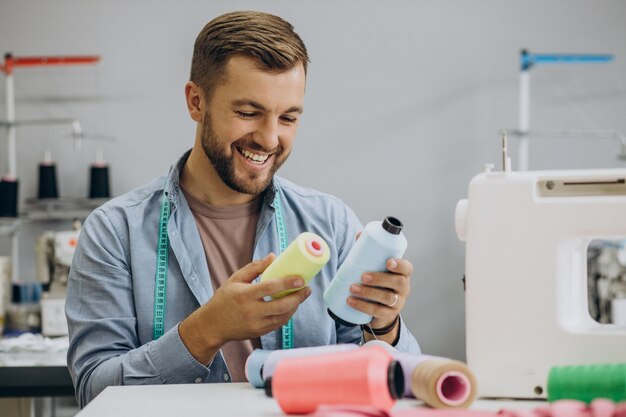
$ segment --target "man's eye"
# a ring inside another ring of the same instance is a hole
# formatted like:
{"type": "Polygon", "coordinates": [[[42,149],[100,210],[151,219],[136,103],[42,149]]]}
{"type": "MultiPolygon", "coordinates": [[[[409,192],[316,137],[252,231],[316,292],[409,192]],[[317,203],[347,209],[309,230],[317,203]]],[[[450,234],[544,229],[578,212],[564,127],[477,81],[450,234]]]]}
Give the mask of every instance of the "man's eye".
{"type": "Polygon", "coordinates": [[[241,118],[245,119],[249,119],[255,117],[256,114],[255,113],[247,112],[238,111],[237,113],[241,118]]]}
{"type": "Polygon", "coordinates": [[[284,122],[288,124],[293,124],[297,122],[297,118],[286,116],[282,116],[281,119],[284,122]]]}

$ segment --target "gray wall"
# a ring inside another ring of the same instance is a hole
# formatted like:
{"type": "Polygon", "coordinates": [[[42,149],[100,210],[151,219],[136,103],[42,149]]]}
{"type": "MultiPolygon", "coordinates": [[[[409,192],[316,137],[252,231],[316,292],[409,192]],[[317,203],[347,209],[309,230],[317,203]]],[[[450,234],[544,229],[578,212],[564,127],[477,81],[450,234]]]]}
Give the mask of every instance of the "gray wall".
{"type": "MultiPolygon", "coordinates": [[[[61,194],[80,197],[87,192],[87,166],[100,146],[111,165],[113,193],[121,194],[161,174],[193,142],[194,126],[186,114],[183,93],[195,35],[210,18],[237,8],[274,12],[291,21],[307,44],[312,60],[307,87],[306,108],[294,153],[280,173],[300,184],[341,196],[365,222],[392,214],[405,221],[409,247],[407,256],[415,266],[412,295],[404,317],[425,352],[464,359],[463,246],[454,233],[454,207],[466,194],[468,182],[487,162],[499,162],[498,129],[517,127],[518,53],[523,46],[537,52],[588,52],[616,54],[616,61],[608,65],[538,67],[532,72],[531,121],[532,128],[590,128],[626,130],[626,1],[543,0],[305,1],[138,1],[2,0],[0,7],[0,49],[20,55],[51,54],[101,54],[102,62],[95,67],[17,70],[18,117],[78,117],[86,131],[116,136],[116,143],[85,142],[80,150],[73,149],[65,127],[20,129],[19,134],[19,169],[22,197],[36,195],[36,166],[46,148],[52,148],[60,170],[61,194]]],[[[624,167],[616,141],[552,141],[532,144],[532,165],[534,169],[624,167]]],[[[29,280],[34,271],[30,257],[35,232],[27,232],[22,239],[22,277],[29,280]]],[[[0,152],[5,155],[6,134],[0,134],[0,152]]],[[[0,243],[0,254],[7,254],[8,244],[0,243]]],[[[0,157],[0,171],[6,170],[5,157],[0,157]]]]}

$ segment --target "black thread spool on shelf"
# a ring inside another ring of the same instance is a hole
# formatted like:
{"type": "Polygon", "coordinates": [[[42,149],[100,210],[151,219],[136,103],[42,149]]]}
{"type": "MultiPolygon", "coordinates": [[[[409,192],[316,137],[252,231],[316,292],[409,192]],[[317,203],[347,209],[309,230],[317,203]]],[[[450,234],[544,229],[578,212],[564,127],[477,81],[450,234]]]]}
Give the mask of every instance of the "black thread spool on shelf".
{"type": "Polygon", "coordinates": [[[55,199],[59,197],[58,186],[57,188],[56,165],[51,161],[44,161],[39,164],[39,172],[38,195],[38,199],[55,199]]]}
{"type": "Polygon", "coordinates": [[[101,164],[97,163],[92,165],[90,169],[90,177],[89,198],[109,198],[110,194],[108,172],[108,166],[105,164],[101,164]]]}
{"type": "Polygon", "coordinates": [[[8,177],[3,177],[0,181],[0,217],[17,217],[18,213],[17,206],[18,208],[18,186],[19,184],[16,178],[8,177]]]}

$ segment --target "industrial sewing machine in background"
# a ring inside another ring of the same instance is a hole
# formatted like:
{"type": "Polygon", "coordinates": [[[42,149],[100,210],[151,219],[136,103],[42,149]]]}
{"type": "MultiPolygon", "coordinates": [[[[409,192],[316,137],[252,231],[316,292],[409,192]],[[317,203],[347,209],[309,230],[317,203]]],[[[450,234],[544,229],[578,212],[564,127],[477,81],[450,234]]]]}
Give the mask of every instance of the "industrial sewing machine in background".
{"type": "Polygon", "coordinates": [[[41,300],[41,327],[43,336],[61,336],[69,334],[64,309],[69,271],[81,228],[81,223],[76,220],[72,230],[56,232],[49,231],[42,234],[38,237],[35,247],[37,263],[37,278],[42,283],[43,289],[41,300]]]}
{"type": "Polygon", "coordinates": [[[620,245],[626,238],[626,169],[512,172],[503,139],[503,171],[493,171],[493,164],[470,181],[467,199],[459,201],[456,212],[457,237],[466,242],[465,282],[466,286],[466,336],[467,362],[477,377],[479,396],[501,398],[545,398],[549,370],[555,366],[614,363],[626,362],[626,323],[612,324],[606,303],[624,302],[618,294],[624,279],[621,268],[615,267],[612,258],[618,259],[620,245]],[[605,312],[594,312],[595,301],[605,312]]]}

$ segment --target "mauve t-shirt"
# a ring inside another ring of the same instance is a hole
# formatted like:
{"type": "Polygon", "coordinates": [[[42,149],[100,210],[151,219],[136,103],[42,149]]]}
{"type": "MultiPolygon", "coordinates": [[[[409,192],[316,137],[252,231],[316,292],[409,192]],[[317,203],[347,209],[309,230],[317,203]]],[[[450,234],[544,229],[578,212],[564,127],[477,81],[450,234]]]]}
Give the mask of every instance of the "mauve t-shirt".
{"type": "MultiPolygon", "coordinates": [[[[212,206],[203,202],[194,196],[185,188],[181,187],[195,219],[203,245],[214,292],[218,289],[233,273],[252,261],[253,249],[257,224],[261,210],[262,197],[257,198],[249,203],[235,206],[221,207],[212,206]]],[[[221,348],[222,354],[230,372],[232,382],[245,382],[245,361],[253,350],[261,347],[259,338],[228,342],[221,348]]]]}

